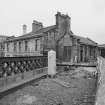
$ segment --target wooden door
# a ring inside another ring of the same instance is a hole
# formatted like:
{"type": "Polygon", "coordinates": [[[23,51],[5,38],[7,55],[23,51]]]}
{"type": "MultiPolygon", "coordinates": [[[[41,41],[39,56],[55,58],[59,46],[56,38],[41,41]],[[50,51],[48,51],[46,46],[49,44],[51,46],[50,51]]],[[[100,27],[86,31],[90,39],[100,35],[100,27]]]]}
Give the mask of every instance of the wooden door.
{"type": "Polygon", "coordinates": [[[64,60],[65,61],[66,61],[70,62],[71,56],[71,46],[64,46],[63,56],[64,60]]]}

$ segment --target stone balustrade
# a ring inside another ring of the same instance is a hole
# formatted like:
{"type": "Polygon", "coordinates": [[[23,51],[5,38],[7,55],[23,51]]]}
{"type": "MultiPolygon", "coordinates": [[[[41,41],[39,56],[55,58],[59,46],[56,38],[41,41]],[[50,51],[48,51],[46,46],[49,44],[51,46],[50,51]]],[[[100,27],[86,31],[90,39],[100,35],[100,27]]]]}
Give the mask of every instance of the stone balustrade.
{"type": "Polygon", "coordinates": [[[47,57],[41,56],[32,56],[30,57],[6,57],[0,58],[0,92],[3,92],[7,90],[20,85],[30,81],[41,77],[45,75],[47,75],[47,57]]]}
{"type": "Polygon", "coordinates": [[[33,56],[29,57],[6,57],[0,58],[0,78],[14,75],[25,72],[30,71],[32,71],[39,68],[47,67],[47,57],[41,56],[33,56]]]}

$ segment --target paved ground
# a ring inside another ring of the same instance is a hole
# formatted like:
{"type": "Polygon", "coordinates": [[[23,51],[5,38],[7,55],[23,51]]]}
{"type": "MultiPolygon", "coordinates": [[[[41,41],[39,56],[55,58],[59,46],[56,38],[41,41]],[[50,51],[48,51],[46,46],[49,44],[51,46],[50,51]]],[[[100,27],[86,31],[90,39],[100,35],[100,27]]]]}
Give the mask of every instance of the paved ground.
{"type": "Polygon", "coordinates": [[[94,105],[93,102],[92,104],[86,102],[90,102],[94,100],[94,97],[91,96],[95,94],[96,86],[95,84],[96,80],[92,78],[89,78],[83,74],[79,76],[76,77],[76,75],[71,77],[72,76],[68,73],[63,73],[59,75],[58,74],[57,78],[52,80],[53,79],[48,78],[44,79],[39,82],[34,82],[30,84],[25,87],[18,90],[8,95],[7,95],[0,99],[0,105],[94,105]]]}

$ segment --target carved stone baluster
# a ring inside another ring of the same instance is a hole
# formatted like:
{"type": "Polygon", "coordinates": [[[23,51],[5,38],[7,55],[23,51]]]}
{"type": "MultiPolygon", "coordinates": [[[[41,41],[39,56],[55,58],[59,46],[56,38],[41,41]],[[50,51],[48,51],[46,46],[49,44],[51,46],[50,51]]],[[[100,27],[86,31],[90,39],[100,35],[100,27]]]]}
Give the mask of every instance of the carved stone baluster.
{"type": "Polygon", "coordinates": [[[32,70],[34,70],[34,60],[32,60],[32,70]]]}
{"type": "Polygon", "coordinates": [[[19,72],[18,68],[19,67],[15,66],[14,71],[15,74],[18,74],[19,72]]]}
{"type": "Polygon", "coordinates": [[[36,66],[34,66],[36,70],[37,68],[36,58],[34,61],[34,65],[36,66]]]}
{"type": "Polygon", "coordinates": [[[38,62],[40,69],[42,66],[41,61],[41,57],[39,60],[38,58],[38,62]]]}
{"type": "Polygon", "coordinates": [[[37,61],[33,60],[33,68],[35,71],[36,67],[36,62],[37,61]]]}
{"type": "Polygon", "coordinates": [[[26,69],[26,61],[23,61],[23,65],[24,71],[28,71],[26,69]]]}
{"type": "Polygon", "coordinates": [[[21,73],[20,66],[21,66],[21,62],[19,60],[17,64],[18,70],[18,72],[21,73]]]}
{"type": "Polygon", "coordinates": [[[29,63],[30,67],[30,70],[33,70],[32,64],[32,60],[30,60],[30,65],[29,63]]]}
{"type": "Polygon", "coordinates": [[[28,69],[30,72],[30,61],[28,61],[28,69]]]}
{"type": "Polygon", "coordinates": [[[35,62],[36,64],[36,68],[39,68],[38,61],[38,60],[37,58],[35,62]]]}
{"type": "Polygon", "coordinates": [[[36,60],[34,60],[34,67],[36,70],[37,67],[36,60]]]}
{"type": "Polygon", "coordinates": [[[32,60],[32,70],[34,70],[34,60],[32,60]]]}
{"type": "Polygon", "coordinates": [[[23,66],[23,62],[21,60],[20,65],[20,72],[23,73],[24,71],[23,67],[24,68],[23,66]]]}
{"type": "Polygon", "coordinates": [[[38,67],[39,68],[40,68],[39,59],[36,60],[38,67]]]}
{"type": "Polygon", "coordinates": [[[1,79],[4,75],[6,70],[7,65],[8,64],[3,62],[1,65],[0,76],[1,79]]]}
{"type": "Polygon", "coordinates": [[[14,64],[14,72],[15,74],[19,73],[19,70],[17,62],[14,62],[15,66],[14,64]]]}
{"type": "Polygon", "coordinates": [[[38,67],[37,59],[35,59],[35,67],[36,65],[35,70],[36,74],[38,74],[38,69],[37,71],[38,67]]]}
{"type": "Polygon", "coordinates": [[[14,75],[14,70],[15,66],[14,62],[11,62],[11,63],[12,75],[14,75]]]}
{"type": "Polygon", "coordinates": [[[7,76],[7,72],[8,64],[6,61],[3,66],[3,76],[6,77],[7,76]]]}
{"type": "Polygon", "coordinates": [[[28,65],[28,61],[26,61],[26,71],[29,71],[28,65]]]}
{"type": "Polygon", "coordinates": [[[12,74],[11,62],[8,62],[7,72],[7,76],[11,76],[12,74]]]}
{"type": "Polygon", "coordinates": [[[25,67],[27,72],[28,70],[29,72],[28,65],[28,61],[24,61],[27,63],[25,65],[27,66],[25,67]]]}

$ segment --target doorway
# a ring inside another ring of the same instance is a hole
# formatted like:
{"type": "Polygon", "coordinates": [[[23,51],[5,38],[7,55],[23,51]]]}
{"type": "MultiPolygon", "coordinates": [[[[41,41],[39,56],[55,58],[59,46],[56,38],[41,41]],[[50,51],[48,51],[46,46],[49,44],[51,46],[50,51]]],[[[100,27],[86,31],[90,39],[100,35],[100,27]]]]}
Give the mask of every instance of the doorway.
{"type": "Polygon", "coordinates": [[[83,46],[80,46],[80,62],[83,62],[83,46]]]}
{"type": "Polygon", "coordinates": [[[63,56],[64,60],[65,61],[66,61],[70,62],[71,58],[71,46],[64,46],[63,56]]]}

